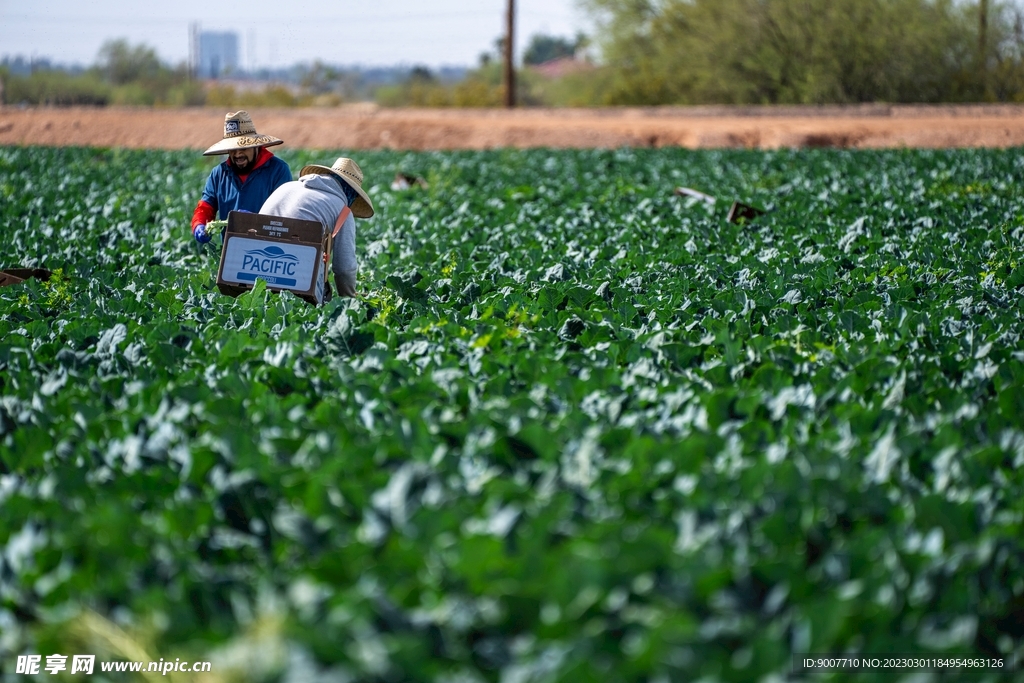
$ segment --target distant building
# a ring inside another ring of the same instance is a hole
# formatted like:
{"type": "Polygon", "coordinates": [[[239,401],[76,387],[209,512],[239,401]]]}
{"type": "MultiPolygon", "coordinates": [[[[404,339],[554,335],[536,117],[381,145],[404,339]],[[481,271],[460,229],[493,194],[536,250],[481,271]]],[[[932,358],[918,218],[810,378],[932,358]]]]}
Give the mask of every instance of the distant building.
{"type": "Polygon", "coordinates": [[[560,57],[529,67],[546,78],[553,79],[561,78],[570,74],[585,72],[595,70],[594,65],[589,61],[572,57],[560,57]]]}
{"type": "Polygon", "coordinates": [[[45,58],[34,58],[26,59],[20,55],[13,58],[6,56],[0,62],[0,67],[6,68],[11,75],[20,76],[26,76],[30,75],[36,71],[48,71],[54,68],[49,60],[45,58]]]}
{"type": "Polygon", "coordinates": [[[198,77],[203,78],[217,78],[237,71],[239,58],[239,42],[237,34],[232,32],[214,32],[204,31],[199,34],[198,77]]]}

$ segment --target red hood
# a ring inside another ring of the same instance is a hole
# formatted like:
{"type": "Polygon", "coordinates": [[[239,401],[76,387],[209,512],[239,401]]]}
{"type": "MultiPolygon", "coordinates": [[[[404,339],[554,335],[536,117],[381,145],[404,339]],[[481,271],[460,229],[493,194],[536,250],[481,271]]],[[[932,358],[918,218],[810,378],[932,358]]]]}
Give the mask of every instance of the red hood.
{"type": "Polygon", "coordinates": [[[245,182],[246,178],[255,170],[266,164],[270,159],[274,157],[273,153],[269,152],[266,147],[261,147],[258,152],[254,166],[245,174],[240,174],[228,158],[228,165],[232,168],[242,182],[245,182]]]}

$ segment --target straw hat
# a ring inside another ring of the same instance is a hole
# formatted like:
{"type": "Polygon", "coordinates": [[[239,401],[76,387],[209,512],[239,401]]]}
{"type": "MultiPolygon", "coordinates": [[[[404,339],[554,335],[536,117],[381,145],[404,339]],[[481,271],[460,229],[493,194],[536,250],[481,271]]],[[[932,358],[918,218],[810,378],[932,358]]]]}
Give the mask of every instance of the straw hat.
{"type": "Polygon", "coordinates": [[[257,134],[250,115],[245,111],[225,114],[224,135],[222,140],[212,146],[204,152],[204,156],[227,154],[239,149],[272,146],[282,144],[283,141],[273,136],[257,134]]]}
{"type": "Polygon", "coordinates": [[[337,159],[333,166],[329,168],[321,165],[308,165],[303,167],[299,174],[300,178],[308,174],[333,175],[339,178],[357,192],[358,196],[352,203],[351,209],[354,216],[361,218],[371,218],[374,214],[374,209],[368,196],[361,186],[363,182],[363,174],[359,166],[351,159],[342,157],[337,159]]]}

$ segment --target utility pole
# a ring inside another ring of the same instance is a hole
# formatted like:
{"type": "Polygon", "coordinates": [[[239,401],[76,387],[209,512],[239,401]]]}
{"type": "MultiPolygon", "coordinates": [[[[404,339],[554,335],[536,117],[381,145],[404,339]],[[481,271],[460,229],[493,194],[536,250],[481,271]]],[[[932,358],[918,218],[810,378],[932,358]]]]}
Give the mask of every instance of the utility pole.
{"type": "Polygon", "coordinates": [[[255,30],[251,28],[248,30],[247,41],[247,45],[249,77],[254,78],[257,70],[256,65],[256,43],[255,30]]]}
{"type": "Polygon", "coordinates": [[[986,51],[988,20],[988,0],[979,0],[979,52],[983,59],[986,51]]]}
{"type": "Polygon", "coordinates": [[[514,50],[515,0],[508,0],[506,22],[506,32],[504,46],[504,71],[505,105],[508,109],[516,106],[515,85],[514,50]]]}
{"type": "Polygon", "coordinates": [[[982,92],[983,98],[988,96],[987,59],[988,2],[988,0],[979,0],[979,32],[978,61],[979,75],[981,80],[982,92]]]}
{"type": "Polygon", "coordinates": [[[189,28],[189,56],[188,63],[189,79],[197,79],[199,75],[199,34],[200,28],[198,22],[191,22],[189,28]]]}

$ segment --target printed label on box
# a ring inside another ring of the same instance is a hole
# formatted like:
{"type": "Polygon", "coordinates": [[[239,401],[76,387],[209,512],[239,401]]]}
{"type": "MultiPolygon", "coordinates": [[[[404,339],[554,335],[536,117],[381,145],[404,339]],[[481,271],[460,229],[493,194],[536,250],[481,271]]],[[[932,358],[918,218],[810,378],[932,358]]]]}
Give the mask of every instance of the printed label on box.
{"type": "Polygon", "coordinates": [[[313,246],[270,243],[265,241],[236,236],[227,240],[222,277],[225,282],[252,284],[258,279],[264,279],[271,287],[305,291],[310,290],[317,265],[317,248],[313,246]]]}

